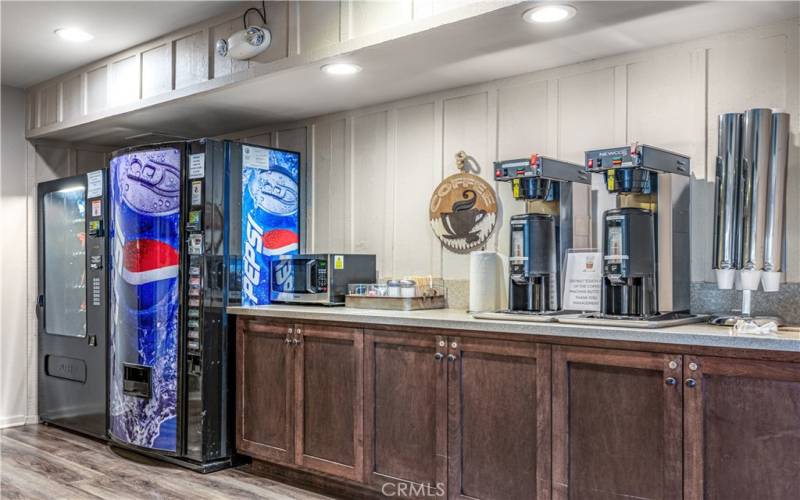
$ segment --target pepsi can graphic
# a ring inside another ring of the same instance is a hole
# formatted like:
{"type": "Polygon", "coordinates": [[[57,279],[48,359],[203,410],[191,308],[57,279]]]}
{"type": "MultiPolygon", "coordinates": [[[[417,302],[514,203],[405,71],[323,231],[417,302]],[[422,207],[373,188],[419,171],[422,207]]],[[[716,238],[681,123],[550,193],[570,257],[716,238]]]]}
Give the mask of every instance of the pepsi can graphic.
{"type": "Polygon", "coordinates": [[[177,146],[161,146],[148,149],[130,150],[112,158],[110,165],[110,309],[110,434],[118,441],[140,447],[177,453],[177,357],[179,302],[179,273],[181,240],[180,207],[182,150],[177,146]]]}
{"type": "Polygon", "coordinates": [[[247,145],[242,145],[242,305],[247,306],[268,304],[270,295],[270,263],[272,258],[280,255],[298,253],[299,246],[299,153],[247,145]]]}

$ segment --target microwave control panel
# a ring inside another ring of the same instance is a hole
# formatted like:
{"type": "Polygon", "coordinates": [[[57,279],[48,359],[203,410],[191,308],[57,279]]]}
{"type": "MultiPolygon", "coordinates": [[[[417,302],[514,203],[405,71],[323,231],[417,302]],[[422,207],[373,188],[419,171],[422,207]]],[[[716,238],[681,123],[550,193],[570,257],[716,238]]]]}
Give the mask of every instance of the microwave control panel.
{"type": "Polygon", "coordinates": [[[319,260],[317,268],[317,278],[316,283],[318,292],[326,292],[328,287],[328,268],[326,260],[319,260]]]}

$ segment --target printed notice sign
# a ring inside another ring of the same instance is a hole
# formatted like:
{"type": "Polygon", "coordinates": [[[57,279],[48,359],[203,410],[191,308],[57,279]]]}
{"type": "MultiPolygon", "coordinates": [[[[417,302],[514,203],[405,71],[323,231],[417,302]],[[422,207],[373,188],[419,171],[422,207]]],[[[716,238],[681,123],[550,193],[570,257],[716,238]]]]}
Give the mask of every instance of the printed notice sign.
{"type": "Polygon", "coordinates": [[[602,254],[598,252],[570,252],[567,256],[564,290],[563,305],[564,310],[580,311],[587,312],[600,310],[602,273],[602,254]]]}
{"type": "Polygon", "coordinates": [[[191,179],[204,178],[205,153],[200,153],[198,154],[193,154],[189,155],[189,178],[191,179]]]}
{"type": "Polygon", "coordinates": [[[87,172],[87,198],[94,198],[102,196],[103,192],[103,170],[96,170],[98,171],[87,172]]]}
{"type": "Polygon", "coordinates": [[[264,148],[250,146],[242,146],[243,158],[243,165],[253,168],[269,170],[269,159],[268,150],[264,148]]]}

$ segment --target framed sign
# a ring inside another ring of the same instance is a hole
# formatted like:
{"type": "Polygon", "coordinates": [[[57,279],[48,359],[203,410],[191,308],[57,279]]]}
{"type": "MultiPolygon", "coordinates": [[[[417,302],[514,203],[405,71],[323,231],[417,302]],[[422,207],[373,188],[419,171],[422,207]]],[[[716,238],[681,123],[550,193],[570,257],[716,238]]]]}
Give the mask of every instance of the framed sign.
{"type": "Polygon", "coordinates": [[[444,179],[433,192],[429,207],[429,219],[434,233],[446,248],[457,253],[467,253],[474,249],[483,247],[495,227],[497,215],[497,201],[495,192],[491,185],[480,177],[464,171],[464,164],[466,157],[463,151],[457,155],[458,167],[461,171],[444,179]]]}

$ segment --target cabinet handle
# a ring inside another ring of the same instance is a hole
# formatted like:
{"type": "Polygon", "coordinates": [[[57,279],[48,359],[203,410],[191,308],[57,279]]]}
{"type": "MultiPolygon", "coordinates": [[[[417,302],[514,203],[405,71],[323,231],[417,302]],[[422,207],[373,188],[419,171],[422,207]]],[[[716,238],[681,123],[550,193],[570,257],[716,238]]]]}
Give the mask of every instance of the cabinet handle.
{"type": "Polygon", "coordinates": [[[436,352],[438,353],[435,353],[435,359],[438,361],[442,360],[444,358],[444,354],[440,352],[436,352]]]}
{"type": "Polygon", "coordinates": [[[288,335],[287,336],[285,339],[285,343],[290,345],[291,341],[288,335]]]}
{"type": "Polygon", "coordinates": [[[690,388],[692,388],[696,386],[697,384],[696,380],[692,378],[690,378],[685,381],[685,385],[690,388]]]}
{"type": "Polygon", "coordinates": [[[447,360],[450,362],[452,362],[456,360],[456,356],[452,354],[450,354],[447,356],[447,360]]]}
{"type": "Polygon", "coordinates": [[[677,384],[677,380],[673,377],[667,377],[665,381],[666,385],[670,386],[674,386],[677,384]]]}

